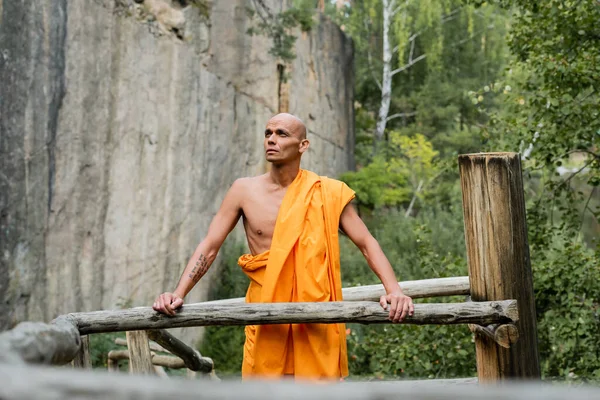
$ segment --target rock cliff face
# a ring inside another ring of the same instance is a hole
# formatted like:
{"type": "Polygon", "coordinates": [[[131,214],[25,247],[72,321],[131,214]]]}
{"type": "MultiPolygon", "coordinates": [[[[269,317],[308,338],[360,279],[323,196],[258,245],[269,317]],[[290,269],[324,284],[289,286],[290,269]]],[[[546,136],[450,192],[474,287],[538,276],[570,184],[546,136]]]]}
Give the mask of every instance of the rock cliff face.
{"type": "MultiPolygon", "coordinates": [[[[267,169],[262,150],[262,132],[267,119],[281,109],[282,86],[277,60],[268,54],[272,42],[264,37],[245,34],[251,22],[245,9],[253,2],[241,0],[214,1],[150,0],[138,4],[132,0],[0,0],[0,331],[22,320],[49,320],[61,313],[115,308],[124,305],[148,305],[159,292],[174,287],[187,260],[204,234],[229,185],[238,177],[263,173],[267,169]]],[[[354,132],[352,109],[352,44],[335,25],[322,18],[310,33],[300,33],[296,46],[297,58],[287,70],[291,79],[284,85],[290,111],[307,122],[312,144],[303,166],[332,177],[352,166],[354,132]]],[[[187,301],[204,300],[212,272],[192,292],[187,301]]],[[[269,2],[277,10],[280,1],[269,2]]]]}

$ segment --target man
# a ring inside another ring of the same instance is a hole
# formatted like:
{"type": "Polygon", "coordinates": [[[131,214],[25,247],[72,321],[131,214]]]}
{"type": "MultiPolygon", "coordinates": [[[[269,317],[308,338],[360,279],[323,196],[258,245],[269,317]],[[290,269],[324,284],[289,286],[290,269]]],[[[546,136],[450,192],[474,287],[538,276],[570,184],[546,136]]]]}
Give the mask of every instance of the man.
{"type": "MultiPolygon", "coordinates": [[[[402,293],[392,268],[379,245],[349,202],[354,198],[354,192],[342,182],[322,177],[300,168],[300,158],[309,146],[305,126],[299,118],[289,114],[278,114],[268,121],[265,132],[264,145],[266,158],[272,165],[270,172],[260,176],[239,179],[234,182],[209,227],[208,232],[193,254],[174,292],[160,294],[153,306],[154,310],[170,315],[175,315],[175,310],[183,305],[183,299],[206,272],[216,257],[220,247],[241,216],[251,253],[241,256],[238,262],[251,281],[246,296],[246,302],[342,301],[339,257],[338,229],[342,230],[362,252],[371,268],[383,283],[387,294],[381,297],[380,304],[385,309],[389,306],[389,318],[397,323],[414,312],[412,300],[402,293]]],[[[247,326],[242,373],[243,377],[278,377],[288,375],[305,378],[333,379],[348,376],[345,324],[281,324],[275,325],[247,326]]]]}

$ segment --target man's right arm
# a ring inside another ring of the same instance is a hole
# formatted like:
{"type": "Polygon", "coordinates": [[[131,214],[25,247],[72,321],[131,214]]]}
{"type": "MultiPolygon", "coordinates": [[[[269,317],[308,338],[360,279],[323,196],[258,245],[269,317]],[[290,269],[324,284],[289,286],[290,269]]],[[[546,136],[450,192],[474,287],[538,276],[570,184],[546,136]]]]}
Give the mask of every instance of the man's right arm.
{"type": "Polygon", "coordinates": [[[174,292],[166,292],[158,296],[153,305],[154,310],[170,315],[175,315],[175,309],[179,308],[183,303],[183,299],[208,270],[215,259],[220,248],[227,236],[235,226],[240,217],[242,208],[241,204],[243,197],[243,184],[242,180],[238,179],[233,184],[226,195],[220,208],[210,224],[206,237],[200,242],[185,269],[174,292]]]}

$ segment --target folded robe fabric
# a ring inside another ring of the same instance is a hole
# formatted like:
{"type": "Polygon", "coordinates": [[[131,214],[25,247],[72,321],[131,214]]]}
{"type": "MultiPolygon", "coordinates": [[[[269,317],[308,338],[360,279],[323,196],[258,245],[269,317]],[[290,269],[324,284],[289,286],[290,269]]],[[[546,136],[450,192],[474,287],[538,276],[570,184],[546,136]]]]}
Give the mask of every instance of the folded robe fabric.
{"type": "MultiPolygon", "coordinates": [[[[340,216],[344,208],[354,197],[354,192],[343,182],[319,176],[309,171],[301,170],[288,188],[279,210],[270,250],[257,255],[245,254],[239,258],[238,263],[251,280],[246,296],[246,302],[317,302],[342,300],[339,254],[338,229],[340,216]]],[[[323,379],[344,377],[348,375],[345,324],[280,324],[273,325],[247,326],[242,371],[242,377],[280,377],[289,373],[298,378],[323,379]]]]}

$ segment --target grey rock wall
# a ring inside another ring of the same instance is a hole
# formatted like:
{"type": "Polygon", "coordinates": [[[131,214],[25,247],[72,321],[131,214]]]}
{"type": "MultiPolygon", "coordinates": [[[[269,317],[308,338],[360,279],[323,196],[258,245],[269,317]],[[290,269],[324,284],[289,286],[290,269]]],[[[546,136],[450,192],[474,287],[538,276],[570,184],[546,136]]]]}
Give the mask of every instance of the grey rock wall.
{"type": "MultiPolygon", "coordinates": [[[[244,9],[252,3],[244,0],[214,1],[206,10],[194,4],[181,8],[179,1],[147,0],[143,7],[130,0],[0,0],[0,331],[24,320],[49,320],[62,313],[149,304],[159,292],[173,288],[197,243],[201,240],[229,185],[238,177],[259,174],[267,170],[262,151],[262,133],[265,123],[279,108],[279,78],[276,60],[268,54],[270,39],[245,34],[251,23],[244,9]],[[172,7],[161,11],[162,2],[172,7]]],[[[311,32],[299,35],[289,83],[290,111],[306,121],[312,146],[302,166],[332,177],[352,167],[354,133],[352,107],[353,97],[352,44],[334,24],[322,18],[311,32]]],[[[204,300],[214,271],[209,272],[188,297],[188,301],[204,300]]]]}

